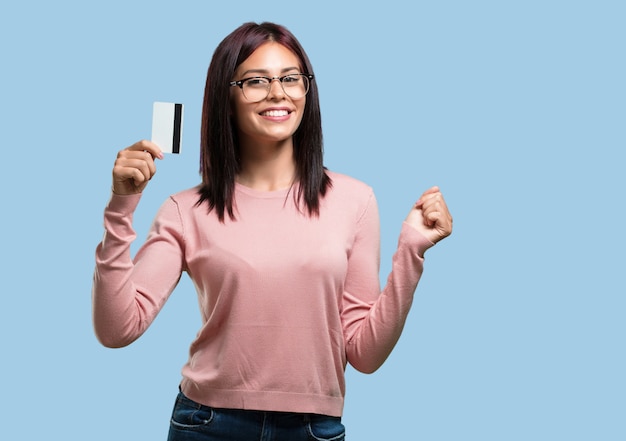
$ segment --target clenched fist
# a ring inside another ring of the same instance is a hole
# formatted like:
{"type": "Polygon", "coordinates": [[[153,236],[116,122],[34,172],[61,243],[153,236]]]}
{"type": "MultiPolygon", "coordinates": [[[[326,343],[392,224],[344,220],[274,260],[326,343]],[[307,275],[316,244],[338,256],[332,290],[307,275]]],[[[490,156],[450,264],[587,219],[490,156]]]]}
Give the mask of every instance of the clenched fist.
{"type": "Polygon", "coordinates": [[[155,144],[146,140],[142,140],[119,152],[113,168],[113,192],[122,195],[141,193],[156,172],[155,158],[163,159],[163,155],[159,147],[155,144]]]}
{"type": "Polygon", "coordinates": [[[441,240],[450,235],[452,231],[453,220],[445,201],[438,187],[435,186],[425,191],[413,207],[405,221],[421,233],[432,242],[436,243],[441,240]]]}

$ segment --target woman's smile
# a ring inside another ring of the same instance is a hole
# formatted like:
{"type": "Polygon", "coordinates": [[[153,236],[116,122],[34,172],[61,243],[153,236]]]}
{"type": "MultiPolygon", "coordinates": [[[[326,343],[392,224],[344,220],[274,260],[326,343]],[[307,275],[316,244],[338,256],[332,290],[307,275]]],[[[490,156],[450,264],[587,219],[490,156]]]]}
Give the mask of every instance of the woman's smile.
{"type": "Polygon", "coordinates": [[[270,108],[261,112],[260,115],[264,117],[273,121],[284,121],[288,119],[291,114],[291,110],[286,108],[270,108]]]}

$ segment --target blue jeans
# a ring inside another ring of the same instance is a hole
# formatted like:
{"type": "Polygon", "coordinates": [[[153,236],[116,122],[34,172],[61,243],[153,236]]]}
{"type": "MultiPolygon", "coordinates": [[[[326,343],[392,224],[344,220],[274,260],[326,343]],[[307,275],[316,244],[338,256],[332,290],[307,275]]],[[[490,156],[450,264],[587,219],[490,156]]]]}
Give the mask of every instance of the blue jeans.
{"type": "Polygon", "coordinates": [[[171,420],[168,441],[345,441],[345,429],[340,418],[313,414],[274,412],[214,408],[202,405],[191,400],[180,392],[176,400],[171,420]]]}

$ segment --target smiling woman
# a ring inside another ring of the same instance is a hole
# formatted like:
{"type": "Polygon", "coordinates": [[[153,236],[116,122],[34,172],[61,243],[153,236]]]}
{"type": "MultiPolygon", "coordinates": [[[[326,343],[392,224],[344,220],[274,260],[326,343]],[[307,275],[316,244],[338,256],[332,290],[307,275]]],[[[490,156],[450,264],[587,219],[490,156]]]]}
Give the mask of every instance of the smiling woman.
{"type": "Polygon", "coordinates": [[[94,324],[97,337],[105,346],[122,347],[139,338],[155,318],[185,271],[196,284],[203,324],[191,346],[171,419],[169,440],[342,440],[345,436],[342,416],[345,392],[344,374],[347,362],[366,374],[377,370],[387,358],[401,334],[423,266],[424,252],[452,232],[452,219],[438,187],[427,190],[411,208],[402,228],[387,285],[381,291],[379,281],[379,228],[378,209],[372,188],[361,182],[323,167],[321,122],[318,95],[312,67],[296,38],[284,27],[269,23],[246,23],[225,38],[217,48],[208,71],[202,115],[201,160],[202,181],[198,186],[173,195],[160,208],[145,243],[131,260],[132,218],[144,188],[156,172],[155,158],[164,159],[159,146],[143,140],[119,152],[113,170],[113,193],[105,212],[105,236],[97,249],[93,291],[94,324]]]}

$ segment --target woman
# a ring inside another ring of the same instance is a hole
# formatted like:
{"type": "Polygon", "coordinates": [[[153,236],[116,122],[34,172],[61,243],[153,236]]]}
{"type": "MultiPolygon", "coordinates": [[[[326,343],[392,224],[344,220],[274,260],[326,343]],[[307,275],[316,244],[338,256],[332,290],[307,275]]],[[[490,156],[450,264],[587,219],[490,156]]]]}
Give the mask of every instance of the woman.
{"type": "Polygon", "coordinates": [[[275,440],[345,439],[341,418],[345,393],[344,374],[347,361],[361,372],[373,372],[384,362],[400,336],[422,269],[424,251],[451,233],[453,222],[438,187],[425,191],[404,221],[388,281],[381,293],[379,283],[379,217],[372,189],[357,180],[324,169],[322,158],[322,137],[318,93],[309,59],[294,36],[283,27],[269,23],[246,23],[227,36],[216,49],[208,71],[202,115],[201,160],[202,184],[172,196],[160,208],[146,241],[132,261],[129,250],[134,234],[130,220],[144,188],[156,172],[154,158],[163,159],[159,146],[144,140],[119,152],[113,171],[113,193],[105,212],[105,237],[97,249],[93,297],[95,331],[101,343],[112,348],[128,345],[146,331],[185,271],[197,287],[203,324],[191,346],[171,421],[169,440],[275,440]]]}

